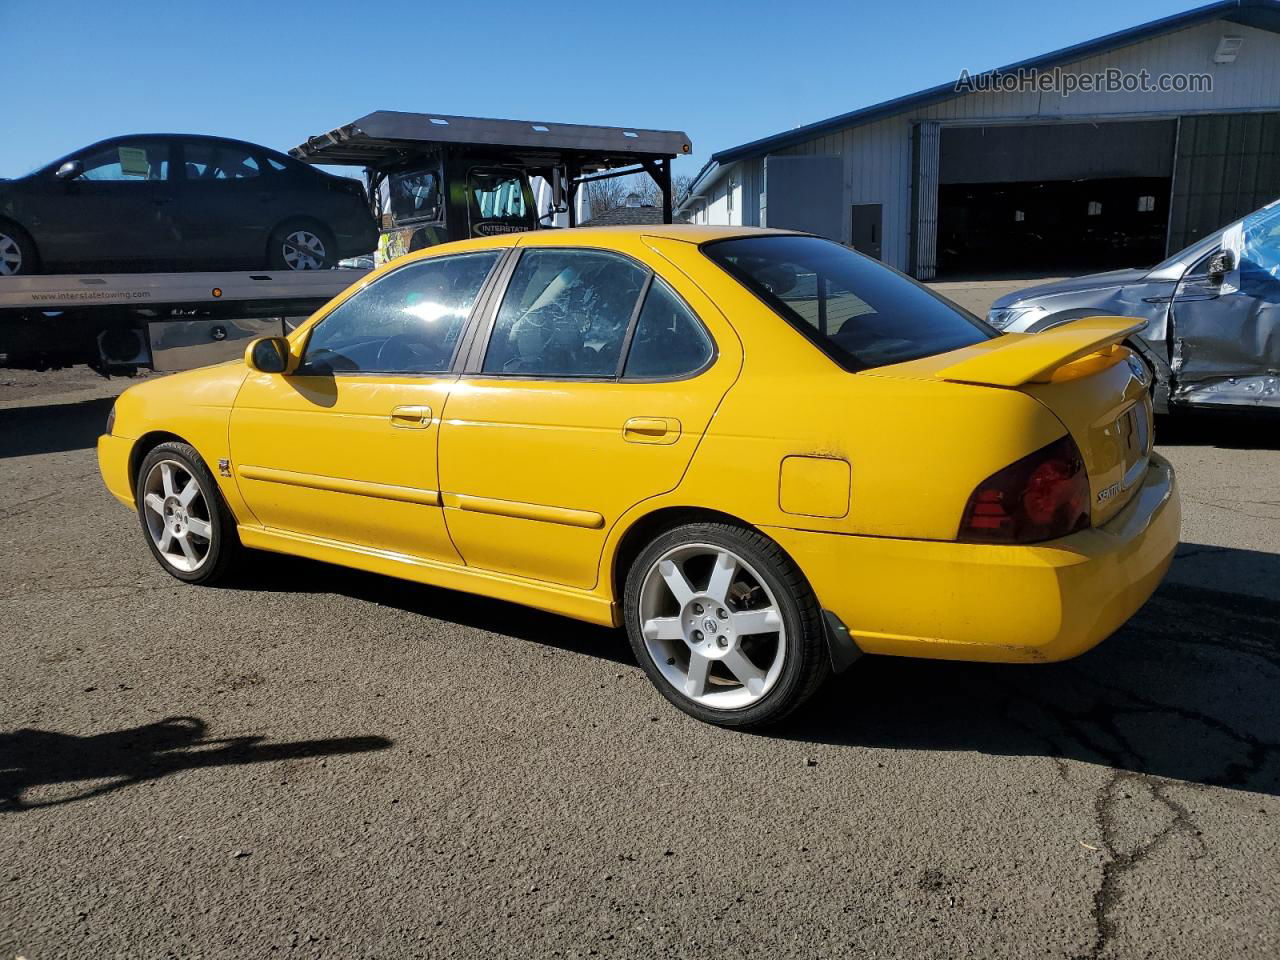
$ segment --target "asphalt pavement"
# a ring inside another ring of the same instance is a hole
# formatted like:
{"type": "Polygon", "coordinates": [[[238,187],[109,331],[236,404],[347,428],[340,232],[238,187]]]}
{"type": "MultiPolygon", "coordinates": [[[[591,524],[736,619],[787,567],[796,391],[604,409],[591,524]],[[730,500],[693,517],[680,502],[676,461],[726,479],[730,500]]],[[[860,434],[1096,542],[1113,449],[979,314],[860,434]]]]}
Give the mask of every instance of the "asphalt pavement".
{"type": "Polygon", "coordinates": [[[497,957],[1043,957],[1276,958],[1280,947],[1280,430],[1233,420],[1159,425],[1157,437],[1183,483],[1184,542],[1169,580],[1129,624],[1097,649],[1070,663],[1019,668],[865,657],[783,728],[751,735],[704,726],[669,708],[635,664],[622,634],[491,601],[282,557],[258,556],[229,588],[192,588],[167,577],[149,556],[136,520],[102,489],[92,447],[115,393],[129,384],[78,371],[0,376],[0,958],[497,957]]]}

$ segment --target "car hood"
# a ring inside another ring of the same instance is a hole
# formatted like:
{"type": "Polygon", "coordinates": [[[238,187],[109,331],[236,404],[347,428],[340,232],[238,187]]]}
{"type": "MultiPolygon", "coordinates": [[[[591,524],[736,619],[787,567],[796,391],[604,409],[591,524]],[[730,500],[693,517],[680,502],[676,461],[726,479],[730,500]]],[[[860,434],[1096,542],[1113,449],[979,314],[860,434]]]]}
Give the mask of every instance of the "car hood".
{"type": "Polygon", "coordinates": [[[1022,289],[1005,295],[995,300],[992,309],[1008,307],[1024,300],[1039,299],[1051,296],[1108,288],[1119,288],[1123,286],[1144,281],[1150,272],[1147,268],[1118,270],[1071,278],[1022,289]]]}

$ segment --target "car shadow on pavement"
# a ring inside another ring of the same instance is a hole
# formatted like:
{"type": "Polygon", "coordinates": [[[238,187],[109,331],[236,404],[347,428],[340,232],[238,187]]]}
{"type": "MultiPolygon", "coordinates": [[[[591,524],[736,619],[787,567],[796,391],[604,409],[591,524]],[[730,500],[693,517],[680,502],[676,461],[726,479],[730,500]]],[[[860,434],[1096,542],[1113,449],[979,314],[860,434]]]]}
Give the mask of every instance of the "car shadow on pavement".
{"type": "MultiPolygon", "coordinates": [[[[772,733],[802,741],[905,750],[950,750],[1074,760],[1189,782],[1280,795],[1280,602],[1167,581],[1140,612],[1110,639],[1078,659],[1059,664],[1015,666],[867,657],[829,684],[809,706],[772,733]]],[[[1280,576],[1280,556],[1257,554],[1280,576]]]]}
{"type": "Polygon", "coordinates": [[[221,587],[289,593],[332,593],[446,622],[632,666],[637,665],[623,631],[595,625],[484,596],[429,586],[295,557],[260,553],[250,555],[250,561],[221,587]]]}
{"type": "Polygon", "coordinates": [[[114,399],[107,397],[69,403],[0,408],[0,458],[5,458],[71,451],[95,447],[99,435],[103,433],[114,399]]]}
{"type": "MultiPolygon", "coordinates": [[[[1082,761],[1189,782],[1280,794],[1280,601],[1167,581],[1127,625],[1088,654],[1066,663],[1020,666],[868,656],[828,683],[812,702],[779,726],[760,731],[761,736],[850,746],[916,750],[955,750],[1082,761]]],[[[255,590],[335,594],[634,667],[635,661],[624,633],[478,596],[423,586],[296,558],[261,555],[229,586],[255,590]]],[[[1280,555],[1186,543],[1178,556],[1252,571],[1258,583],[1280,582],[1280,555]]]]}
{"type": "Polygon", "coordinates": [[[313,758],[386,749],[394,742],[382,736],[364,736],[272,743],[259,736],[205,739],[206,722],[196,717],[172,717],[137,727],[86,736],[32,728],[0,733],[0,814],[57,805],[86,799],[181,771],[210,767],[313,758]]]}

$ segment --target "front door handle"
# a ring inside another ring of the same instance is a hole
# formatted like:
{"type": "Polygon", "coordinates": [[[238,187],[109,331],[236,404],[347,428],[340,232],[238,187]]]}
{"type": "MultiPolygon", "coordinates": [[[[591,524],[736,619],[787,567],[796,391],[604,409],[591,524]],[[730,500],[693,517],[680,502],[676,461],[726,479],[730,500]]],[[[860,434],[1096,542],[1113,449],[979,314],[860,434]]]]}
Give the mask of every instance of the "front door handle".
{"type": "Polygon", "coordinates": [[[413,406],[398,406],[393,409],[390,415],[390,422],[393,427],[409,429],[424,429],[430,426],[432,421],[432,412],[429,406],[411,405],[413,406]]]}
{"type": "Polygon", "coordinates": [[[627,420],[623,427],[623,438],[629,442],[659,444],[671,444],[677,441],[681,432],[680,422],[674,418],[636,417],[627,420]]]}

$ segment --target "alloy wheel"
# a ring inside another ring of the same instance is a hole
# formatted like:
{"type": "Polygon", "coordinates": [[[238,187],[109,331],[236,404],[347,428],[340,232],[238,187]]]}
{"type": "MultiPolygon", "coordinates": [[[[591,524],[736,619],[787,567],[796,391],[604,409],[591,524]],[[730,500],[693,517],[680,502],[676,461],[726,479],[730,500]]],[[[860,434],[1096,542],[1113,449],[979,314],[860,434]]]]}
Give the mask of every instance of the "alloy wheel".
{"type": "Polygon", "coordinates": [[[688,544],[673,548],[658,558],[646,574],[639,593],[639,618],[646,651],[661,674],[675,689],[698,704],[715,709],[739,709],[756,703],[776,685],[786,654],[786,630],[779,604],[766,582],[742,557],[723,547],[707,544],[688,544]]]}
{"type": "Polygon", "coordinates": [[[212,524],[208,505],[196,479],[181,463],[175,460],[161,460],[152,467],[145,479],[142,492],[146,525],[153,542],[164,560],[178,570],[189,573],[198,570],[208,559],[212,544],[212,524]]]}
{"type": "Polygon", "coordinates": [[[20,246],[15,238],[0,232],[0,276],[7,276],[16,275],[21,272],[23,263],[23,254],[20,246]]]}
{"type": "Polygon", "coordinates": [[[321,238],[307,230],[295,230],[284,237],[282,252],[284,262],[290,270],[322,269],[325,263],[327,251],[321,238]]]}

